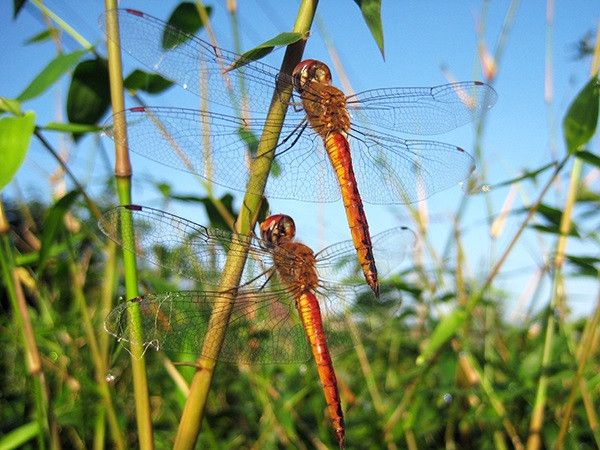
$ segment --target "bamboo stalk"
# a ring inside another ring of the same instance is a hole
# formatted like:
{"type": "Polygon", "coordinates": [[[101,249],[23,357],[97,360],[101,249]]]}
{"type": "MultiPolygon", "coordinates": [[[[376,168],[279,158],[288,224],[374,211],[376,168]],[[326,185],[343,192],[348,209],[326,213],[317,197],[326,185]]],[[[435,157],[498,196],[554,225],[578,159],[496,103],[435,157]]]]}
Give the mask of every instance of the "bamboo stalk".
{"type": "MultiPolygon", "coordinates": [[[[204,415],[204,411],[216,362],[226,331],[226,327],[211,327],[211,324],[227,322],[232,309],[220,308],[218,313],[213,315],[208,328],[209,332],[205,338],[206,345],[197,361],[197,368],[190,387],[190,394],[186,402],[173,448],[180,449],[191,449],[195,445],[204,415]]],[[[250,175],[248,185],[253,187],[254,192],[264,191],[274,155],[274,148],[277,143],[291,94],[291,86],[279,86],[274,94],[256,156],[250,175]]],[[[245,262],[247,249],[236,243],[231,248],[222,274],[220,292],[224,292],[222,300],[229,301],[233,307],[233,296],[228,286],[234,286],[239,283],[245,262]]],[[[247,192],[236,225],[236,232],[246,235],[252,230],[262,198],[261,197],[247,192]]],[[[310,28],[317,6],[318,0],[302,0],[293,31],[298,32],[307,32],[310,28]]],[[[305,44],[305,39],[287,48],[281,68],[282,73],[291,74],[294,67],[299,63],[305,44]]]]}
{"type": "MultiPolygon", "coordinates": [[[[132,343],[130,347],[134,389],[134,394],[139,443],[141,449],[152,449],[154,445],[149,397],[143,346],[132,343]]],[[[123,86],[121,59],[118,43],[119,39],[119,31],[117,15],[107,15],[107,21],[106,28],[108,37],[107,44],[112,108],[114,113],[124,110],[123,86]]],[[[115,166],[115,174],[119,201],[122,205],[131,203],[131,182],[132,170],[126,143],[126,125],[123,117],[115,119],[114,139],[116,159],[115,166]]],[[[136,255],[123,249],[126,294],[127,298],[134,298],[138,296],[136,255]]],[[[141,342],[139,334],[141,329],[139,309],[128,308],[131,334],[130,342],[141,342]]],[[[133,230],[131,221],[123,221],[123,236],[133,236],[133,230]]],[[[105,8],[108,10],[117,8],[116,0],[105,0],[105,8]]]]}

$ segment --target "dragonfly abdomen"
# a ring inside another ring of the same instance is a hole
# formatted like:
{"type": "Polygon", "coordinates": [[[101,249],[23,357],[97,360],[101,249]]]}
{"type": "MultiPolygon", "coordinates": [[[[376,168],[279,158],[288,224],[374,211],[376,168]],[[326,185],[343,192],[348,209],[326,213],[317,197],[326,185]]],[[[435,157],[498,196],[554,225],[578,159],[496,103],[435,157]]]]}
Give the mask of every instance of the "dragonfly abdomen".
{"type": "Polygon", "coordinates": [[[319,304],[316,296],[307,290],[301,294],[297,300],[297,306],[299,314],[307,336],[309,340],[311,348],[317,367],[318,372],[332,421],[332,425],[338,439],[340,448],[345,448],[345,428],[342,407],[336,378],[323,327],[319,304]]]}
{"type": "Polygon", "coordinates": [[[339,181],[341,191],[346,214],[354,245],[357,251],[358,258],[367,282],[377,297],[379,297],[379,284],[376,267],[372,250],[372,246],[368,223],[358,188],[353,168],[349,144],[344,134],[337,132],[332,132],[327,135],[325,142],[326,149],[339,181]]]}

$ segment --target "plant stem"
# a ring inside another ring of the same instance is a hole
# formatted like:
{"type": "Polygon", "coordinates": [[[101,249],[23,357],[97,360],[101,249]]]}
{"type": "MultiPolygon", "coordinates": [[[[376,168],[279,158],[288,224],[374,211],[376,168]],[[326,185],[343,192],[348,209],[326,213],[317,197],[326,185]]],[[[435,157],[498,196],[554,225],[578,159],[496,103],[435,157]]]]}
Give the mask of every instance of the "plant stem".
{"type": "MultiPolygon", "coordinates": [[[[550,365],[554,340],[555,322],[556,313],[565,312],[565,306],[563,302],[564,296],[564,281],[562,275],[562,266],[564,262],[567,240],[571,229],[573,208],[576,201],[582,168],[582,162],[580,158],[575,158],[571,172],[565,205],[559,226],[560,234],[558,238],[554,260],[554,271],[552,297],[550,304],[544,346],[540,380],[539,379],[529,430],[527,445],[527,450],[534,450],[541,447],[541,430],[543,425],[545,404],[547,399],[546,394],[549,381],[547,373],[550,365]]],[[[600,23],[597,30],[593,64],[591,68],[591,77],[596,76],[598,72],[598,64],[600,52],[600,23]]],[[[564,438],[564,434],[557,439],[557,444],[564,438]]]]}
{"type": "MultiPolygon", "coordinates": [[[[130,348],[134,387],[134,394],[139,443],[141,449],[152,449],[154,445],[149,397],[143,346],[132,344],[130,348]]],[[[112,110],[118,112],[124,110],[123,85],[121,58],[118,44],[119,40],[119,27],[116,15],[107,15],[107,22],[106,27],[108,38],[107,43],[112,110]]],[[[122,206],[131,203],[131,180],[132,170],[126,142],[126,124],[122,115],[120,119],[116,119],[114,125],[114,136],[116,160],[115,165],[115,172],[119,201],[122,206]]],[[[135,254],[124,250],[123,255],[125,274],[126,295],[129,300],[138,296],[137,268],[135,254]]],[[[140,342],[141,322],[139,309],[129,308],[129,328],[132,334],[130,342],[140,342]]],[[[133,227],[131,221],[123,221],[122,236],[133,236],[133,227]]],[[[117,8],[116,0],[105,0],[105,6],[107,10],[117,8]]]]}
{"type": "MultiPolygon", "coordinates": [[[[173,448],[180,449],[190,449],[194,447],[200,430],[213,373],[226,330],[226,327],[211,327],[215,323],[227,323],[232,309],[221,308],[211,318],[205,340],[206,345],[197,361],[197,368],[190,387],[190,394],[186,402],[173,448]]],[[[252,186],[254,192],[263,192],[270,170],[279,136],[291,94],[291,86],[278,86],[273,96],[266,122],[247,185],[252,186]]],[[[223,301],[229,301],[233,307],[233,300],[231,290],[224,287],[238,285],[245,262],[247,249],[240,244],[232,245],[222,274],[220,292],[223,292],[223,301]]],[[[247,192],[236,225],[236,232],[247,235],[252,229],[262,200],[261,196],[247,192]]],[[[318,0],[302,0],[293,32],[307,32],[312,24],[318,0]]],[[[306,40],[302,40],[288,47],[281,66],[281,72],[289,74],[300,61],[306,40]]]]}

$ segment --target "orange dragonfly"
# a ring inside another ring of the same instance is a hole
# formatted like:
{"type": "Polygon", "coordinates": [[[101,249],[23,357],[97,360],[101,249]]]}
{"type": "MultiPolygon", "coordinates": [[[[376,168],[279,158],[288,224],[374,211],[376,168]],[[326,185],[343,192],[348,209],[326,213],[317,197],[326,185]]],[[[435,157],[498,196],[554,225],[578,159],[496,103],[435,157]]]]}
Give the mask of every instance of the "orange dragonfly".
{"type": "MultiPolygon", "coordinates": [[[[104,234],[126,249],[153,263],[200,283],[202,291],[185,291],[142,296],[120,304],[105,318],[105,329],[122,341],[129,341],[135,334],[129,329],[128,308],[139,307],[141,316],[140,345],[178,352],[197,354],[203,349],[208,353],[209,343],[203,340],[212,327],[227,328],[218,359],[227,362],[255,363],[302,362],[313,356],[315,360],[334,428],[340,447],[344,447],[344,421],[337,384],[330,353],[349,348],[352,344],[349,328],[349,321],[363,333],[373,332],[396,313],[401,301],[395,291],[383,296],[383,302],[368,301],[373,295],[363,283],[351,284],[360,280],[352,241],[339,242],[315,253],[304,244],[294,241],[295,225],[290,216],[276,215],[267,218],[260,226],[261,238],[236,234],[221,230],[208,228],[159,210],[133,205],[112,208],[102,216],[99,225],[104,234]],[[248,253],[240,286],[223,286],[220,276],[233,243],[241,243],[248,253]],[[221,322],[210,321],[212,315],[222,309],[233,307],[229,320],[221,322]],[[128,237],[120,232],[124,220],[133,224],[134,234],[128,237]],[[223,300],[223,294],[215,291],[214,286],[232,290],[233,299],[223,300]]],[[[415,235],[405,227],[397,227],[372,236],[373,251],[382,263],[381,267],[390,272],[399,265],[405,252],[415,245],[415,235]]]]}
{"type": "MultiPolygon", "coordinates": [[[[480,82],[461,82],[434,87],[374,89],[347,96],[331,84],[331,74],[327,66],[319,61],[307,60],[299,64],[291,75],[280,73],[278,69],[257,61],[250,61],[235,53],[222,49],[139,11],[123,9],[106,12],[119,18],[121,47],[147,67],[202,98],[204,111],[175,108],[138,107],[121,112],[128,124],[128,137],[131,150],[159,163],[197,174],[219,185],[236,190],[262,194],[260,187],[248,186],[249,163],[254,156],[252,151],[266,123],[265,119],[277,81],[295,87],[294,108],[289,108],[275,148],[275,159],[265,192],[267,197],[324,202],[337,201],[342,197],[350,230],[366,281],[378,296],[378,280],[368,225],[362,202],[377,204],[402,204],[422,200],[467,178],[474,169],[474,161],[462,148],[440,142],[402,139],[397,133],[429,135],[442,133],[474,120],[494,105],[497,96],[492,87],[480,82]],[[244,66],[234,70],[226,71],[240,61],[244,66]]],[[[107,134],[112,135],[112,119],[106,126],[107,134]]]]}

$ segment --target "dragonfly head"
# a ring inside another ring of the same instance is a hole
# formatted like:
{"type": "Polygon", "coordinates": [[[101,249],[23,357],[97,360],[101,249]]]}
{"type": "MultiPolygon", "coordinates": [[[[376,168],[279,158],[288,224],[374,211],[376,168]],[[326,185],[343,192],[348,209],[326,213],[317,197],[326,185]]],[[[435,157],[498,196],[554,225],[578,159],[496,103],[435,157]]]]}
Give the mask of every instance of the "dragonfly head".
{"type": "Polygon", "coordinates": [[[327,65],[317,60],[310,59],[300,62],[295,68],[292,74],[294,88],[300,93],[307,88],[310,83],[315,82],[330,85],[331,83],[331,72],[327,65]]]}
{"type": "Polygon", "coordinates": [[[289,242],[293,240],[295,235],[295,224],[292,218],[289,216],[281,214],[277,214],[268,217],[265,221],[260,224],[260,231],[262,239],[274,245],[278,245],[285,242],[289,242]]]}

